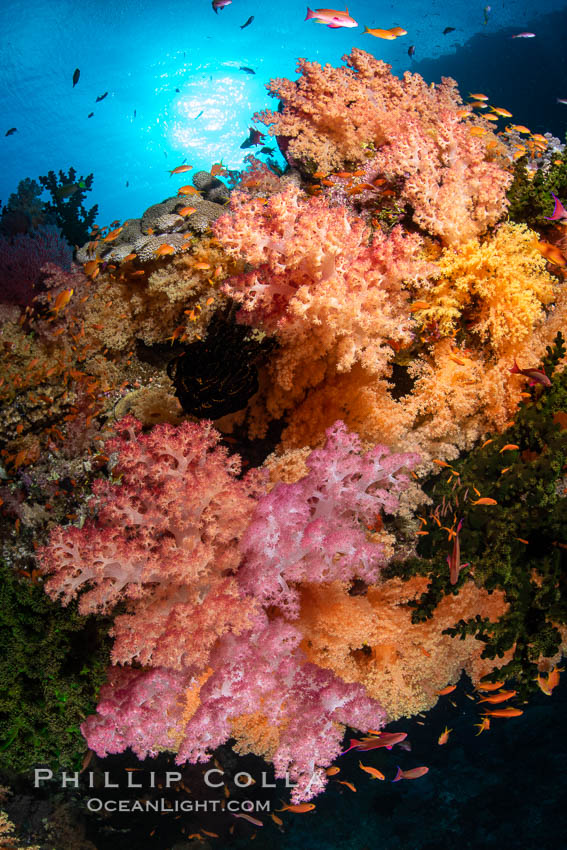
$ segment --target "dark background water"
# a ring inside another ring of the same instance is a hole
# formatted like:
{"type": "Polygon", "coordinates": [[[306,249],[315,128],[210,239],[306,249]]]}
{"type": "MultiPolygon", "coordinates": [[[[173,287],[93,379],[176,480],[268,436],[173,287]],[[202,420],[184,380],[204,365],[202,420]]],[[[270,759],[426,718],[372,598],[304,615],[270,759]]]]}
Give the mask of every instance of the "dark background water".
{"type": "MultiPolygon", "coordinates": [[[[567,713],[567,681],[562,682],[550,698],[539,692],[523,707],[524,715],[510,719],[492,719],[492,728],[477,736],[480,708],[465,695],[473,691],[469,680],[464,676],[455,693],[441,698],[427,717],[394,723],[388,728],[407,731],[412,751],[381,749],[365,754],[350,753],[336,760],[342,771],[330,781],[326,793],[315,799],[316,811],[306,814],[278,813],[285,825],[278,827],[265,812],[255,814],[266,826],[259,828],[225,813],[157,814],[153,812],[105,815],[85,814],[87,798],[109,800],[167,796],[170,801],[224,799],[224,794],[207,788],[203,780],[203,770],[214,766],[189,766],[182,776],[190,791],[149,791],[150,771],[157,771],[156,783],[166,770],[179,770],[167,755],[145,761],[133,781],[144,785],[141,791],[125,791],[125,768],[141,767],[131,753],[93,762],[95,789],[88,790],[84,774],[80,791],[61,792],[60,781],[34,792],[23,780],[8,813],[24,830],[41,816],[49,816],[55,801],[72,800],[76,815],[97,850],[130,850],[141,845],[151,850],[168,850],[203,829],[217,834],[219,838],[207,838],[212,847],[254,848],[258,850],[291,850],[298,847],[319,850],[453,850],[564,850],[567,825],[565,778],[567,743],[564,724],[567,713]],[[398,764],[404,769],[427,764],[430,772],[422,778],[391,783],[398,764]],[[358,766],[359,760],[384,772],[387,781],[371,780],[358,766]],[[99,788],[103,771],[109,771],[110,781],[121,783],[121,791],[99,788]],[[446,726],[453,730],[446,746],[438,746],[437,739],[446,726]],[[356,793],[337,782],[337,778],[354,783],[356,793]]],[[[269,800],[271,811],[277,811],[288,794],[282,781],[275,790],[261,788],[261,771],[267,771],[267,783],[273,781],[270,769],[258,757],[234,757],[228,747],[218,754],[226,778],[242,770],[257,780],[255,785],[238,792],[230,780],[231,799],[269,800]]]]}

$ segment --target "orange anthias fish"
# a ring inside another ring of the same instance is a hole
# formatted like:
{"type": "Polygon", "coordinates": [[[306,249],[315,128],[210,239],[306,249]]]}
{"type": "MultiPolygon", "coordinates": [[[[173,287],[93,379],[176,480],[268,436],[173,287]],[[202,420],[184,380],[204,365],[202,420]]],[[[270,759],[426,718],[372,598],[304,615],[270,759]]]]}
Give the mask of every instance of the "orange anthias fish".
{"type": "Polygon", "coordinates": [[[551,696],[553,690],[559,683],[560,673],[564,671],[560,668],[554,668],[548,673],[546,679],[540,672],[536,680],[540,688],[544,694],[551,696]]]}
{"type": "Polygon", "coordinates": [[[475,100],[480,101],[487,101],[490,99],[485,94],[481,93],[472,93],[468,95],[475,100]]]}
{"type": "Polygon", "coordinates": [[[65,307],[69,302],[74,292],[74,288],[70,288],[61,291],[57,296],[54,303],[53,307],[51,308],[52,312],[57,313],[65,307]]]}
{"type": "Polygon", "coordinates": [[[519,716],[523,714],[523,711],[519,709],[511,707],[501,709],[487,710],[484,716],[488,716],[500,718],[506,718],[519,716]]]}
{"type": "Polygon", "coordinates": [[[282,801],[283,808],[275,811],[289,811],[293,813],[305,813],[313,811],[315,808],[315,804],[306,802],[297,804],[288,804],[282,801]]]}
{"type": "Polygon", "coordinates": [[[445,729],[441,734],[438,739],[438,745],[444,745],[448,742],[449,735],[452,730],[447,727],[445,727],[445,729]]]}
{"type": "Polygon", "coordinates": [[[87,277],[90,277],[93,281],[97,277],[100,272],[99,264],[100,262],[98,259],[89,261],[84,265],[83,269],[87,277]]]}
{"type": "Polygon", "coordinates": [[[501,448],[499,452],[500,453],[505,452],[503,451],[517,450],[520,448],[517,444],[507,444],[501,448]]]}
{"type": "Polygon", "coordinates": [[[177,211],[177,215],[184,217],[189,216],[196,212],[196,207],[186,206],[177,211]]]}
{"type": "Polygon", "coordinates": [[[507,700],[517,695],[517,691],[513,690],[509,691],[504,691],[500,693],[485,697],[479,700],[479,704],[485,702],[492,704],[498,704],[507,700]]]}
{"type": "Polygon", "coordinates": [[[476,690],[487,691],[494,691],[499,689],[505,684],[504,681],[498,681],[496,682],[485,682],[487,683],[480,682],[476,688],[476,690]]]}
{"type": "Polygon", "coordinates": [[[173,254],[175,253],[175,248],[167,243],[164,243],[157,248],[154,253],[159,256],[163,256],[173,254]]]}
{"type": "Polygon", "coordinates": [[[338,783],[347,786],[351,791],[356,792],[357,790],[354,784],[350,782],[341,780],[337,780],[338,783]]]}
{"type": "Polygon", "coordinates": [[[378,28],[372,29],[365,26],[363,34],[371,34],[372,36],[386,40],[394,40],[400,35],[404,35],[408,33],[402,30],[402,31],[397,33],[392,30],[402,29],[401,28],[383,29],[378,28]]]}
{"type": "Polygon", "coordinates": [[[391,782],[396,782],[402,779],[416,779],[428,773],[429,769],[427,766],[418,767],[408,770],[402,770],[398,765],[396,777],[391,782]]]}
{"type": "Polygon", "coordinates": [[[346,27],[350,28],[357,27],[358,23],[349,15],[348,8],[344,11],[328,9],[318,9],[313,11],[308,6],[305,21],[313,19],[317,23],[325,24],[330,28],[337,28],[346,27]]]}
{"type": "Polygon", "coordinates": [[[540,242],[535,243],[535,246],[541,255],[551,263],[558,266],[563,267],[567,264],[567,260],[559,248],[555,245],[545,242],[540,242]]]}
{"type": "Polygon", "coordinates": [[[471,502],[472,505],[497,505],[498,503],[497,501],[491,498],[487,497],[483,497],[471,502]]]}
{"type": "Polygon", "coordinates": [[[359,767],[366,772],[373,778],[382,780],[386,780],[384,774],[374,767],[370,766],[363,765],[359,759],[359,767]]]}
{"type": "Polygon", "coordinates": [[[478,733],[476,733],[476,736],[480,735],[482,732],[490,729],[490,720],[488,717],[484,717],[480,724],[473,724],[480,729],[478,733]]]}
{"type": "Polygon", "coordinates": [[[325,770],[326,775],[329,776],[333,776],[339,773],[341,769],[337,766],[331,766],[325,770]]]}
{"type": "Polygon", "coordinates": [[[178,174],[186,172],[192,169],[194,167],[190,165],[181,165],[171,170],[169,170],[170,176],[173,176],[174,174],[178,174]]]}
{"type": "Polygon", "coordinates": [[[112,241],[117,238],[117,237],[123,229],[124,228],[120,227],[108,233],[102,240],[103,242],[107,242],[112,241]]]}
{"type": "Polygon", "coordinates": [[[194,187],[190,185],[185,185],[187,186],[180,187],[178,190],[177,194],[180,195],[185,195],[198,194],[198,190],[194,187]]]}
{"type": "Polygon", "coordinates": [[[457,686],[455,685],[449,685],[439,691],[437,691],[437,695],[441,696],[446,695],[451,693],[455,690],[457,686]]]}
{"type": "Polygon", "coordinates": [[[503,108],[500,108],[490,107],[493,112],[502,117],[512,117],[512,113],[507,110],[503,108]]]}

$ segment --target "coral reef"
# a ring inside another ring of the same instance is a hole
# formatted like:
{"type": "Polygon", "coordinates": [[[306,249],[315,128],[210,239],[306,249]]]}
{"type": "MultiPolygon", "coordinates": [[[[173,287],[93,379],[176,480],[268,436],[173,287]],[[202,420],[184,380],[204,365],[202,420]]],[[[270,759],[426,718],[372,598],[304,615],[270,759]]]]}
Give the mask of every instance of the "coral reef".
{"type": "Polygon", "coordinates": [[[272,764],[276,777],[294,779],[293,802],[309,801],[323,791],[347,727],[377,735],[386,723],[429,710],[464,671],[473,682],[500,677],[527,701],[536,686],[551,694],[566,641],[567,358],[562,333],[567,325],[564,223],[550,220],[552,192],[566,204],[565,151],[557,141],[513,125],[495,136],[488,121],[463,102],[452,79],[428,86],[418,74],[392,75],[388,65],[355,48],[340,69],[299,60],[300,80],[272,80],[268,90],[281,99],[280,111],[260,113],[289,163],[285,173],[251,155],[240,173],[216,164],[135,219],[98,228],[83,203],[93,177],[78,178],[74,170],[41,178],[53,201],[40,207],[37,184],[25,180],[2,214],[0,247],[20,250],[18,268],[0,312],[0,346],[6,366],[0,379],[0,524],[5,574],[3,616],[10,657],[2,667],[1,755],[10,767],[53,758],[55,739],[67,763],[75,765],[85,742],[100,758],[130,749],[141,759],[174,752],[177,765],[205,763],[221,753],[257,754],[272,764]],[[75,264],[48,251],[34,257],[52,215],[77,249],[75,264]],[[107,646],[110,664],[93,712],[107,646]],[[87,661],[72,643],[85,635],[87,661]],[[39,729],[38,699],[48,722],[39,729]]]}

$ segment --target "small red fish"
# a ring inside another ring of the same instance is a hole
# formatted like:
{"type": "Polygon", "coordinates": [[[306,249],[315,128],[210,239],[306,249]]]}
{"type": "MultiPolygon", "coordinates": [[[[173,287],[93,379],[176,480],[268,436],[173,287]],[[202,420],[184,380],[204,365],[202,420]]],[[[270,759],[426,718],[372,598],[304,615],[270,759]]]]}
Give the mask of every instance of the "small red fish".
{"type": "MultiPolygon", "coordinates": [[[[450,574],[450,583],[453,585],[457,583],[460,572],[469,564],[460,564],[460,547],[459,532],[462,526],[463,519],[461,519],[453,535],[453,546],[451,551],[447,558],[447,562],[449,566],[450,574]]],[[[449,693],[448,689],[444,689],[444,693],[449,693]]],[[[451,688],[454,689],[455,685],[451,688]]]]}
{"type": "Polygon", "coordinates": [[[449,685],[439,691],[437,691],[437,695],[443,696],[451,693],[455,690],[457,686],[455,685],[449,685]]]}
{"type": "Polygon", "coordinates": [[[396,782],[402,779],[416,779],[428,773],[429,768],[425,766],[418,767],[408,770],[402,770],[398,765],[396,777],[391,782],[396,782]]]}
{"type": "Polygon", "coordinates": [[[549,221],[558,221],[563,218],[567,219],[567,211],[557,196],[552,193],[550,194],[555,202],[555,206],[551,215],[543,216],[549,221]]]}
{"type": "MultiPolygon", "coordinates": [[[[251,815],[244,813],[232,813],[234,817],[244,819],[256,826],[263,827],[264,823],[260,820],[251,816],[251,815]]],[[[207,833],[203,828],[202,832],[206,834],[211,835],[211,833],[207,833]]]]}
{"type": "Polygon", "coordinates": [[[339,755],[344,755],[352,749],[355,749],[360,752],[367,751],[383,747],[390,749],[396,744],[400,743],[407,737],[407,733],[403,732],[397,733],[380,733],[380,735],[371,737],[365,737],[361,740],[351,739],[351,746],[339,755]]]}
{"type": "Polygon", "coordinates": [[[543,369],[532,367],[530,368],[520,369],[517,364],[515,359],[514,361],[514,365],[510,370],[511,373],[516,374],[521,374],[535,383],[538,383],[547,387],[551,386],[551,381],[543,369]]]}

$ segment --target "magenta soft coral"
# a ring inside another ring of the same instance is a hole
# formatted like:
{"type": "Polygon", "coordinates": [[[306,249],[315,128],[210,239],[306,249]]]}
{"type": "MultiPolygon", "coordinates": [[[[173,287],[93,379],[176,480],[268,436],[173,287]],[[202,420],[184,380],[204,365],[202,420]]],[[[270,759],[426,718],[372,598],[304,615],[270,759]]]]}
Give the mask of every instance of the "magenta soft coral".
{"type": "MultiPolygon", "coordinates": [[[[109,753],[123,752],[129,746],[140,759],[180,745],[176,764],[207,762],[214,750],[232,737],[232,720],[238,716],[254,715],[259,709],[278,737],[272,758],[277,778],[288,778],[296,784],[291,796],[297,802],[311,798],[322,791],[327,781],[324,769],[340,754],[345,725],[365,731],[385,725],[385,712],[377,701],[369,698],[361,685],[344,683],[331,672],[308,662],[299,646],[301,635],[294,627],[280,619],[270,621],[262,614],[255,619],[253,630],[239,635],[227,633],[220,639],[211,656],[213,672],[200,689],[198,707],[187,723],[184,719],[184,691],[194,683],[181,673],[161,668],[147,671],[116,667],[110,669],[108,682],[102,688],[97,713],[86,720],[81,728],[89,747],[102,757],[109,753]]],[[[248,744],[252,749],[257,742],[251,737],[248,744]]]]}
{"type": "Polygon", "coordinates": [[[299,615],[299,595],[293,583],[344,581],[358,578],[374,584],[385,561],[383,547],[366,539],[365,526],[373,524],[377,513],[394,514],[399,504],[399,495],[409,481],[407,473],[420,459],[414,454],[392,454],[387,447],[380,445],[363,454],[358,435],[348,431],[344,423],[338,422],[328,430],[325,446],[313,451],[305,461],[310,474],[293,484],[278,483],[269,494],[262,497],[242,540],[241,546],[245,559],[238,576],[240,586],[267,605],[276,605],[293,619],[299,615]]]}
{"type": "Polygon", "coordinates": [[[89,716],[82,725],[81,730],[90,748],[101,757],[124,752],[129,746],[140,759],[157,755],[158,751],[172,747],[172,735],[177,729],[182,720],[184,690],[188,684],[186,676],[178,672],[161,668],[149,670],[140,670],[115,666],[108,669],[107,681],[101,688],[96,714],[89,716]]]}
{"type": "Polygon", "coordinates": [[[113,661],[118,664],[136,660],[147,665],[173,668],[204,667],[211,646],[224,629],[245,629],[256,606],[253,600],[241,598],[233,574],[242,558],[236,544],[251,516],[259,485],[257,473],[238,481],[240,458],[227,456],[226,450],[217,446],[220,435],[208,424],[157,425],[149,434],[142,434],[140,424],[128,416],[117,425],[118,436],[106,444],[106,452],[119,455],[111,481],[99,479],[93,487],[98,514],[80,529],[74,526],[56,528],[48,545],[37,553],[44,571],[51,574],[45,589],[54,598],[60,596],[65,605],[82,590],[79,603],[80,612],[109,611],[120,601],[127,601],[127,613],[115,620],[113,661]]]}
{"type": "Polygon", "coordinates": [[[283,778],[287,775],[297,784],[291,798],[297,801],[310,799],[323,789],[327,781],[324,770],[340,753],[345,724],[365,731],[385,725],[385,712],[377,701],[369,698],[361,685],[344,683],[331,672],[308,662],[299,646],[301,635],[294,627],[280,619],[269,621],[258,618],[254,632],[237,636],[227,634],[221,639],[210,659],[216,672],[201,689],[201,704],[184,730],[184,742],[177,757],[177,762],[203,760],[203,752],[223,743],[231,734],[230,718],[261,711],[270,726],[277,730],[278,743],[272,757],[276,778],[283,778]]]}

